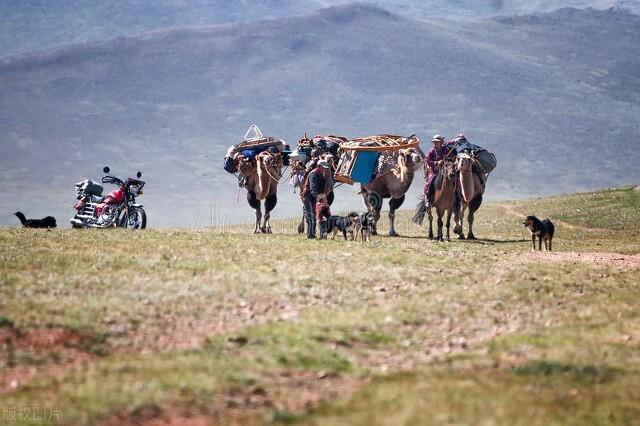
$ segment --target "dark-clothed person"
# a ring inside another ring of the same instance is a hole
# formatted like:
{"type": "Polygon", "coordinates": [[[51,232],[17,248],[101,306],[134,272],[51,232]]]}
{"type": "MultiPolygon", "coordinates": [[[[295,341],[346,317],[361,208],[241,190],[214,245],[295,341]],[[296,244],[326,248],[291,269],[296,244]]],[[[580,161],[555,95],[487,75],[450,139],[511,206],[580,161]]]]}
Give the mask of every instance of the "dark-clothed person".
{"type": "Polygon", "coordinates": [[[308,174],[302,193],[302,197],[305,219],[307,227],[307,238],[311,239],[315,238],[316,232],[316,205],[319,195],[325,195],[332,189],[332,178],[327,160],[319,160],[316,167],[308,174]],[[326,190],[329,186],[329,191],[326,190]]]}

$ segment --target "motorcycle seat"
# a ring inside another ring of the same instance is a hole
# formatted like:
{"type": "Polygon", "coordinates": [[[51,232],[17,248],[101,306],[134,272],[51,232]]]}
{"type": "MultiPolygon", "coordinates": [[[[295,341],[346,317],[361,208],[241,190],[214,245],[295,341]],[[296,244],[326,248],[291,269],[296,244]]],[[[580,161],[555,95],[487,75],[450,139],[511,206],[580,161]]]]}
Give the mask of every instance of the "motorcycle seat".
{"type": "Polygon", "coordinates": [[[96,203],[101,203],[103,202],[105,197],[103,196],[91,196],[91,202],[96,203]]]}

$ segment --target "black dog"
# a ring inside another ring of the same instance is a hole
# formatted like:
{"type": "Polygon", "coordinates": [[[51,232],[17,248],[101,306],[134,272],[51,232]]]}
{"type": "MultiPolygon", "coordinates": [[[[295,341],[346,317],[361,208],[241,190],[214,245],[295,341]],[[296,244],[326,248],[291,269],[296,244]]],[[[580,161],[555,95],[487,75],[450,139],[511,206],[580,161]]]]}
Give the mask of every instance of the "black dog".
{"type": "Polygon", "coordinates": [[[25,215],[21,212],[16,212],[15,214],[19,219],[23,227],[28,228],[54,228],[57,226],[55,217],[49,216],[42,219],[26,219],[25,215]]]}
{"type": "Polygon", "coordinates": [[[353,241],[354,237],[354,234],[359,215],[353,212],[348,215],[343,217],[339,216],[332,215],[329,219],[328,233],[331,233],[332,235],[331,239],[333,240],[338,232],[342,232],[345,240],[347,240],[348,233],[353,241]]]}
{"type": "Polygon", "coordinates": [[[361,236],[362,242],[370,240],[371,236],[375,231],[375,226],[373,213],[369,212],[361,214],[356,223],[355,230],[355,236],[354,238],[356,241],[359,234],[361,236]]]}
{"type": "Polygon", "coordinates": [[[544,240],[545,250],[552,251],[552,241],[554,234],[555,228],[552,222],[548,218],[542,221],[534,216],[527,216],[523,224],[526,227],[530,230],[532,238],[533,250],[536,248],[536,235],[538,238],[538,250],[542,251],[542,243],[544,240]]]}

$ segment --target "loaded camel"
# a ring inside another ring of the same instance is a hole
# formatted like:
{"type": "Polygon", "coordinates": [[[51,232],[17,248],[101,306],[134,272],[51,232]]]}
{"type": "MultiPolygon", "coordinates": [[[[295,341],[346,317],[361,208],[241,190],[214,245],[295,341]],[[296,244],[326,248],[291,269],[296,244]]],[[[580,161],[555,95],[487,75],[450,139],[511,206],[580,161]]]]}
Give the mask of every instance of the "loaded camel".
{"type": "Polygon", "coordinates": [[[468,229],[467,239],[473,240],[477,238],[473,234],[474,213],[478,210],[482,203],[485,186],[484,182],[480,175],[473,170],[473,165],[477,161],[472,154],[462,153],[457,155],[456,165],[459,175],[459,185],[460,189],[459,198],[460,207],[456,211],[454,218],[455,223],[454,232],[459,235],[459,239],[464,239],[463,224],[465,210],[469,209],[468,218],[468,229]]]}
{"type": "Polygon", "coordinates": [[[395,212],[403,203],[413,180],[416,170],[421,166],[423,155],[419,148],[408,148],[396,151],[382,153],[378,160],[378,174],[370,183],[361,186],[361,192],[369,212],[373,213],[375,234],[375,224],[379,220],[382,203],[385,198],[390,198],[389,205],[390,209],[389,214],[390,225],[389,236],[398,236],[394,226],[395,212]]]}
{"type": "Polygon", "coordinates": [[[256,219],[254,233],[272,233],[269,221],[270,219],[270,212],[275,208],[277,201],[277,189],[283,164],[282,155],[279,153],[265,151],[258,154],[255,159],[245,158],[241,159],[239,165],[239,170],[246,179],[245,184],[247,191],[247,199],[249,204],[255,211],[256,219]],[[265,211],[263,218],[261,206],[263,200],[265,211]]]}

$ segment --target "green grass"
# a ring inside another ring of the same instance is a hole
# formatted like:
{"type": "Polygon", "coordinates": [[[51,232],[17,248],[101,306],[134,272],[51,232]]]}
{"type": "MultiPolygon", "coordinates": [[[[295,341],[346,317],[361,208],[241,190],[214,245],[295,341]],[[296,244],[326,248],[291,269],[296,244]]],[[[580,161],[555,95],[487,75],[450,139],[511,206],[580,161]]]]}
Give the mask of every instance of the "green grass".
{"type": "Polygon", "coordinates": [[[294,233],[294,220],[278,222],[275,235],[253,235],[249,225],[233,227],[223,233],[206,230],[147,230],[143,232],[0,229],[0,367],[3,372],[1,407],[50,406],[60,408],[58,423],[78,425],[123,418],[139,423],[154,416],[197,417],[216,423],[384,424],[469,423],[526,424],[631,424],[639,417],[640,289],[638,268],[530,258],[530,241],[521,224],[525,213],[558,220],[555,251],[640,253],[640,211],[637,191],[626,189],[484,205],[477,216],[475,233],[482,240],[435,243],[424,238],[426,232],[409,224],[410,212],[399,214],[397,229],[405,238],[378,237],[368,244],[341,241],[308,241],[294,233]],[[75,337],[52,344],[33,342],[34,336],[51,332],[75,337]],[[19,375],[16,390],[7,385],[10,375],[36,367],[36,374],[19,375]]]}

